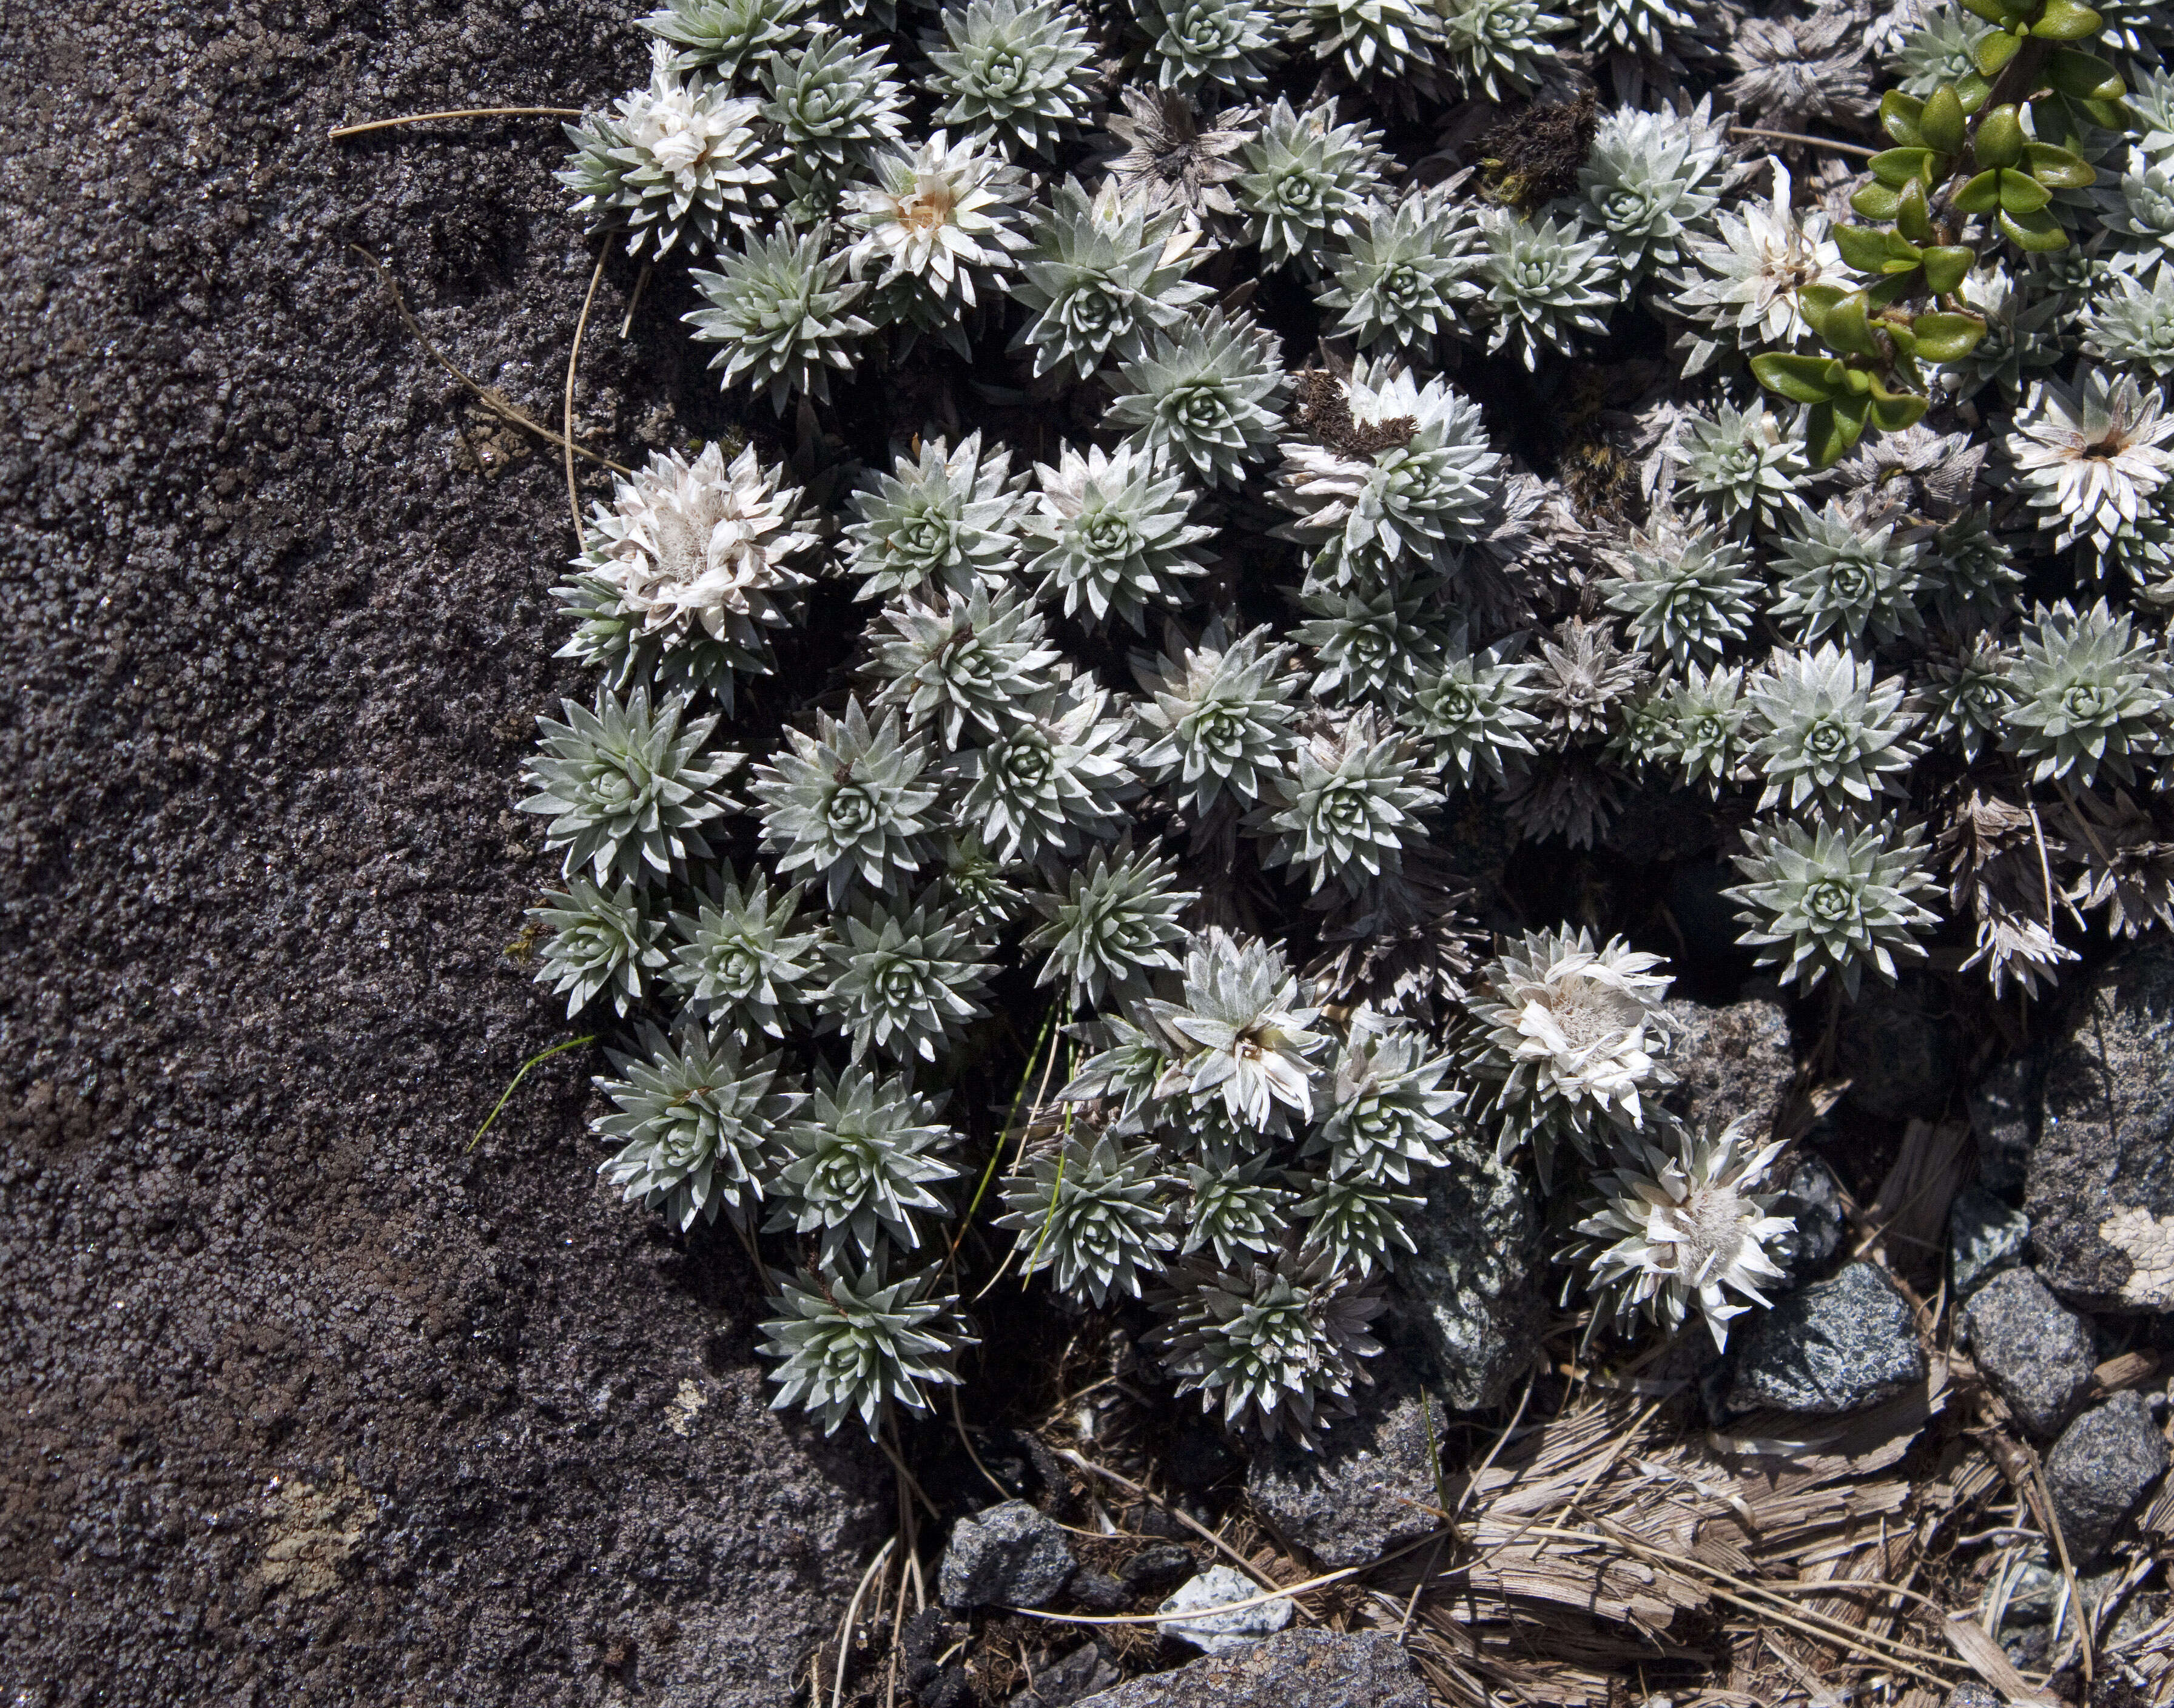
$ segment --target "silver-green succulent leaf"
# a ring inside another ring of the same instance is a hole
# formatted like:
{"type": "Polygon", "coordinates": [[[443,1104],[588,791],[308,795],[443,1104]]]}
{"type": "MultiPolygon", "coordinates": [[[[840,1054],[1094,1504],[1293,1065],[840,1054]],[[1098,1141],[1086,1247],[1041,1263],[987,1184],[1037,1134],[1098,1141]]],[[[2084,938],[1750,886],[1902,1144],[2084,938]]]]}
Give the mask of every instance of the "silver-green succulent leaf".
{"type": "Polygon", "coordinates": [[[819,223],[803,235],[784,224],[770,235],[751,237],[741,250],[718,252],[718,271],[694,270],[693,280],[708,305],[684,316],[697,341],[722,346],[711,362],[727,387],[743,381],[766,395],[774,410],[781,414],[787,399],[798,396],[829,403],[831,372],[852,373],[857,365],[853,346],[875,329],[871,322],[850,311],[866,288],[845,278],[846,257],[831,251],[829,226],[819,223]]]}
{"type": "Polygon", "coordinates": [[[960,1382],[955,1365],[960,1351],[976,1343],[963,1325],[956,1295],[940,1295],[941,1275],[935,1263],[894,1280],[880,1258],[857,1275],[839,1267],[819,1276],[803,1271],[796,1278],[773,1271],[772,1317],[761,1324],[764,1354],[777,1364],[767,1378],[781,1387],[772,1409],[801,1407],[820,1419],[831,1434],[849,1418],[857,1416],[874,1440],[895,1408],[918,1413],[931,1413],[929,1391],[960,1382]]]}
{"type": "Polygon", "coordinates": [[[1533,664],[1516,660],[1517,641],[1514,636],[1475,652],[1468,650],[1463,632],[1452,635],[1440,668],[1422,673],[1413,700],[1413,722],[1432,745],[1439,768],[1468,786],[1479,773],[1503,781],[1506,757],[1535,753],[1530,732],[1540,727],[1533,664]]]}
{"type": "Polygon", "coordinates": [[[1227,315],[1219,309],[1187,322],[1173,334],[1155,333],[1149,353],[1121,365],[1122,384],[1106,414],[1106,425],[1131,431],[1128,444],[1188,467],[1207,484],[1242,485],[1249,468],[1274,446],[1280,428],[1280,405],[1288,386],[1276,338],[1247,316],[1227,315]]]}
{"type": "Polygon", "coordinates": [[[1039,491],[1021,519],[1028,575],[1039,578],[1037,596],[1098,625],[1117,617],[1144,633],[1148,611],[1180,606],[1188,598],[1186,583],[1207,570],[1193,549],[1214,537],[1216,530],[1192,520],[1198,496],[1161,457],[1122,446],[1114,451],[1066,446],[1057,466],[1036,465],[1039,491]]]}
{"type": "Polygon", "coordinates": [[[639,1051],[609,1051],[615,1077],[597,1076],[594,1085],[615,1107],[591,1127],[595,1135],[619,1147],[598,1171],[625,1197],[660,1213],[676,1231],[685,1232],[699,1220],[714,1224],[721,1213],[745,1225],[750,1221],[776,1168],[772,1143],[779,1129],[808,1100],[777,1052],[744,1057],[738,1039],[711,1036],[699,1025],[684,1027],[672,1039],[653,1024],[641,1028],[639,1051]]]}
{"type": "Polygon", "coordinates": [[[1425,1198],[1397,1190],[1390,1182],[1354,1175],[1338,1177],[1295,1173],[1290,1178],[1301,1199],[1296,1213],[1304,1219],[1303,1253],[1324,1255],[1335,1270],[1367,1276],[1393,1270],[1397,1251],[1417,1249],[1406,1225],[1425,1210],[1425,1198]]]}
{"type": "Polygon", "coordinates": [[[1611,311],[1622,293],[1622,280],[1606,234],[1584,236],[1575,219],[1564,224],[1548,214],[1530,221],[1508,209],[1494,208],[1479,216],[1484,251],[1475,275],[1484,288],[1484,309],[1491,321],[1487,347],[1490,353],[1510,349],[1528,370],[1536,369],[1544,351],[1575,355],[1578,336],[1603,337],[1611,311]]]}
{"type": "Polygon", "coordinates": [[[2127,783],[2136,781],[2135,761],[2166,752],[2174,685],[2162,648],[2136,631],[2129,613],[2114,614],[2103,598],[2079,613],[2066,601],[2035,610],[2009,667],[2002,747],[2018,756],[2036,781],[2055,781],[2090,789],[2101,770],[2127,783]]]}
{"type": "Polygon", "coordinates": [[[1030,1159],[1026,1176],[1003,1192],[1009,1212],[997,1224],[1014,1230],[1025,1275],[1047,1271],[1058,1293],[1101,1307],[1113,1295],[1137,1297],[1163,1272],[1165,1255],[1180,1242],[1171,1200],[1177,1183],[1163,1171],[1155,1146],[1147,1143],[1128,1149],[1110,1135],[1068,1137],[1054,1149],[1030,1159]]]}
{"type": "Polygon", "coordinates": [[[1264,626],[1230,638],[1219,619],[1212,620],[1197,646],[1188,646],[1174,629],[1160,658],[1133,656],[1133,671],[1147,698],[1137,710],[1144,736],[1133,761],[1143,781],[1167,789],[1188,812],[1203,816],[1225,798],[1247,809],[1263,800],[1295,745],[1296,677],[1287,668],[1292,657],[1289,646],[1271,644],[1264,626]]]}
{"type": "Polygon", "coordinates": [[[1211,90],[1231,95],[1256,96],[1265,90],[1267,73],[1284,57],[1279,44],[1283,30],[1278,7],[1270,0],[1133,0],[1133,14],[1141,30],[1150,38],[1148,52],[1160,87],[1191,94],[1211,90]]]}
{"type": "Polygon", "coordinates": [[[1176,332],[1193,309],[1213,298],[1210,289],[1185,278],[1201,231],[1183,226],[1176,209],[1152,210],[1142,198],[1127,199],[1110,183],[1091,197],[1076,178],[1066,180],[1034,214],[1034,246],[1024,254],[1013,296],[1033,315],[1013,339],[1013,348],[1031,349],[1036,377],[1059,370],[1084,382],[1106,362],[1134,362],[1145,356],[1149,333],[1176,332]]]}
{"type": "Polygon", "coordinates": [[[518,804],[522,812],[548,816],[546,846],[561,852],[567,877],[586,868],[599,884],[617,877],[644,884],[685,875],[690,860],[710,858],[714,851],[703,830],[738,806],[721,786],[727,774],[744,762],[744,754],[705,748],[720,718],[715,714],[690,717],[686,697],[668,692],[653,705],[645,687],[623,700],[608,687],[600,689],[592,709],[564,700],[565,722],[540,716],[541,738],[523,779],[535,792],[518,804]]]}
{"type": "Polygon", "coordinates": [[[1187,1163],[1183,1172],[1189,1193],[1188,1226],[1179,1251],[1182,1257],[1208,1249],[1218,1267],[1227,1268],[1251,1261],[1252,1257],[1274,1257],[1290,1226],[1295,1195],[1271,1181],[1273,1158],[1266,1152],[1241,1159],[1227,1154],[1211,1154],[1206,1163],[1187,1163]]]}
{"type": "Polygon", "coordinates": [[[1382,1030],[1355,1022],[1336,1062],[1329,1111],[1306,1144],[1308,1155],[1326,1152],[1328,1177],[1412,1186],[1415,1176],[1448,1162],[1442,1146],[1452,1135],[1451,1122],[1464,1095],[1449,1079],[1452,1058],[1436,1051],[1420,1031],[1405,1025],[1382,1030]]]}
{"type": "Polygon", "coordinates": [[[1832,813],[1870,807],[1883,796],[1903,792],[1901,777],[1917,754],[1909,736],[1917,719],[1905,705],[1906,688],[1901,678],[1877,678],[1874,665],[1831,644],[1810,651],[1775,651],[1745,689],[1753,712],[1752,766],[1766,781],[1761,808],[1780,805],[1793,812],[1810,804],[1832,813]]]}
{"type": "MultiPolygon", "coordinates": [[[[1036,891],[1028,899],[1045,921],[1025,935],[1024,947],[1046,955],[1036,983],[1060,983],[1074,1013],[1140,1000],[1149,995],[1153,974],[1181,970],[1176,949],[1189,934],[1178,922],[1185,910],[1198,899],[1198,892],[1181,887],[1172,858],[1133,849],[1128,839],[1113,849],[1098,846],[1084,862],[1070,867],[1062,891],[1036,891]]],[[[1159,1066],[1147,1076],[1150,1084],[1162,1072],[1159,1066]]]]}
{"type": "Polygon", "coordinates": [[[835,975],[814,999],[821,1015],[850,1037],[856,1062],[873,1049],[899,1061],[936,1061],[955,1044],[972,1021],[987,1014],[976,996],[995,974],[985,945],[965,923],[924,904],[900,914],[882,911],[834,916],[834,935],[821,949],[835,975]]]}
{"type": "Polygon", "coordinates": [[[568,998],[567,1018],[571,1020],[599,995],[608,993],[615,1012],[624,1016],[646,997],[648,986],[668,965],[670,957],[661,942],[667,922],[648,911],[642,893],[630,878],[608,892],[586,877],[574,876],[564,891],[546,891],[544,905],[527,911],[533,925],[549,932],[535,980],[568,998]]]}
{"type": "Polygon", "coordinates": [[[1335,329],[1366,350],[1385,348],[1430,365],[1440,342],[1466,332],[1465,307],[1477,301],[1479,231],[1468,207],[1447,186],[1414,192],[1393,205],[1370,203],[1333,266],[1332,284],[1316,297],[1321,308],[1339,313],[1335,329]]]}
{"type": "Polygon", "coordinates": [[[1354,711],[1339,723],[1315,732],[1298,743],[1293,769],[1279,785],[1274,798],[1247,821],[1268,839],[1262,855],[1264,867],[1302,866],[1310,889],[1338,881],[1355,897],[1370,882],[1401,871],[1403,849],[1426,839],[1420,818],[1444,802],[1446,794],[1426,781],[1420,740],[1393,723],[1386,730],[1371,708],[1354,711]]]}
{"type": "Polygon", "coordinates": [[[668,0],[657,10],[635,20],[638,26],[674,48],[673,62],[679,69],[712,72],[727,82],[754,73],[804,40],[809,27],[803,16],[810,8],[811,0],[668,0]]]}
{"type": "Polygon", "coordinates": [[[1113,840],[1123,827],[1122,803],[1142,792],[1128,762],[1128,732],[1122,716],[1108,716],[1111,698],[1108,690],[1082,682],[1014,705],[1003,732],[958,754],[952,768],[959,790],[955,811],[1002,860],[1038,864],[1052,873],[1077,861],[1090,840],[1113,840]]]}
{"type": "Polygon", "coordinates": [[[1435,0],[1441,42],[1439,57],[1460,81],[1468,97],[1501,102],[1533,95],[1547,78],[1557,51],[1548,38],[1569,28],[1569,19],[1544,10],[1539,0],[1435,0]]]}
{"type": "Polygon", "coordinates": [[[1747,851],[1733,858],[1746,882],[1722,894],[1744,905],[1738,916],[1749,927],[1739,940],[1758,949],[1760,964],[1781,968],[1780,981],[1810,990],[1831,974],[1854,999],[1867,967],[1892,983],[1899,960],[1922,960],[1927,954],[1919,938],[1939,917],[1916,898],[1935,890],[1921,826],[1821,819],[1809,825],[1795,822],[1746,827],[1743,835],[1747,851]]]}
{"type": "Polygon", "coordinates": [[[1798,489],[1810,473],[1796,433],[1759,403],[1743,412],[1723,402],[1712,415],[1689,413],[1675,452],[1679,480],[1725,525],[1772,529],[1804,507],[1798,489]]]}
{"type": "Polygon", "coordinates": [[[854,1065],[836,1078],[820,1072],[800,1114],[774,1129],[779,1165],[770,1190],[778,1207],[766,1226],[820,1238],[820,1263],[826,1273],[837,1271],[846,1256],[865,1264],[889,1249],[900,1255],[921,1249],[923,1219],[944,1217],[949,1209],[939,1186],[960,1176],[962,1169],[948,1155],[959,1143],[959,1134],[939,1121],[939,1103],[914,1091],[903,1076],[879,1078],[871,1069],[854,1065]]]}
{"type": "Polygon", "coordinates": [[[716,1035],[750,1027],[782,1040],[787,1024],[803,1017],[812,986],[820,980],[822,928],[792,931],[805,884],[774,891],[765,874],[752,871],[744,888],[729,862],[717,868],[708,893],[700,897],[694,914],[674,911],[669,916],[674,943],[668,981],[679,992],[689,1017],[706,1022],[716,1035]]]}
{"type": "Polygon", "coordinates": [[[945,589],[941,604],[908,597],[895,597],[882,613],[893,633],[876,642],[873,670],[882,683],[872,702],[878,710],[902,709],[910,731],[933,730],[947,751],[956,749],[969,732],[985,740],[1031,718],[1031,705],[1059,688],[1062,653],[1047,643],[1046,627],[1036,607],[1008,586],[992,599],[986,585],[977,581],[969,593],[945,589]]]}
{"type": "Polygon", "coordinates": [[[942,102],[936,122],[968,132],[979,142],[1000,143],[1009,152],[1053,156],[1063,138],[1084,122],[1095,102],[1101,78],[1094,65],[1094,47],[1079,15],[1061,0],[967,0],[967,4],[946,6],[940,14],[941,35],[925,35],[922,47],[935,72],[925,80],[928,92],[942,102]]]}
{"type": "Polygon", "coordinates": [[[1606,605],[1629,619],[1631,638],[1656,659],[1666,659],[1679,668],[1712,664],[1748,634],[1763,586],[1754,573],[1749,549],[1709,528],[1695,527],[1685,532],[1671,527],[1634,532],[1613,560],[1618,574],[1599,585],[1606,605]]]}
{"type": "Polygon", "coordinates": [[[1180,1267],[1155,1303],[1165,1321],[1150,1338],[1182,1394],[1198,1392],[1203,1409],[1235,1430],[1310,1448],[1329,1422],[1351,1413],[1353,1387],[1371,1384],[1360,1361],[1382,1350],[1367,1327],[1387,1303],[1378,1289],[1357,1273],[1336,1270],[1322,1253],[1303,1257],[1287,1247],[1274,1259],[1225,1270],[1196,1258],[1180,1267]]]}
{"type": "Polygon", "coordinates": [[[1338,124],[1333,106],[1325,103],[1295,111],[1280,96],[1242,149],[1246,170],[1235,181],[1236,199],[1259,247],[1264,268],[1294,267],[1307,275],[1322,269],[1323,257],[1358,231],[1368,205],[1383,194],[1391,159],[1381,148],[1382,132],[1356,124],[1338,124]]]}
{"type": "Polygon", "coordinates": [[[922,780],[932,761],[924,747],[905,734],[895,713],[872,724],[857,698],[841,720],[819,711],[815,733],[790,728],[773,764],[758,767],[752,792],[760,805],[765,846],[776,857],[775,872],[782,878],[803,870],[823,883],[831,907],[840,906],[857,889],[879,896],[902,896],[905,884],[927,859],[938,821],[934,811],[939,792],[933,779],[922,780]]]}
{"type": "Polygon", "coordinates": [[[1586,219],[1612,238],[1618,265],[1633,284],[1684,263],[1685,239],[1705,230],[1732,176],[1725,124],[1712,119],[1710,96],[1688,114],[1620,108],[1602,118],[1577,181],[1586,219]]]}
{"type": "Polygon", "coordinates": [[[1781,578],[1780,594],[1768,611],[1782,633],[1801,646],[1832,635],[1855,648],[1892,642],[1923,628],[1917,600],[1929,585],[1919,570],[1923,556],[1917,543],[1897,538],[1895,523],[1870,527],[1834,500],[1820,511],[1801,510],[1788,521],[1774,542],[1779,554],[1774,568],[1781,578]]]}
{"type": "Polygon", "coordinates": [[[868,600],[901,592],[973,593],[978,586],[998,587],[1007,580],[1019,554],[1022,478],[1011,474],[1009,449],[985,450],[978,430],[953,446],[943,439],[922,441],[916,451],[900,450],[890,473],[878,473],[851,497],[854,521],[846,527],[847,566],[862,581],[857,597],[868,600]]]}
{"type": "Polygon", "coordinates": [[[1311,651],[1317,668],[1309,691],[1315,699],[1330,705],[1371,703],[1390,709],[1406,708],[1413,700],[1425,673],[1441,662],[1449,635],[1448,623],[1441,608],[1444,585],[1437,579],[1420,576],[1365,591],[1324,586],[1307,590],[1300,601],[1310,619],[1294,626],[1292,638],[1311,651]]]}

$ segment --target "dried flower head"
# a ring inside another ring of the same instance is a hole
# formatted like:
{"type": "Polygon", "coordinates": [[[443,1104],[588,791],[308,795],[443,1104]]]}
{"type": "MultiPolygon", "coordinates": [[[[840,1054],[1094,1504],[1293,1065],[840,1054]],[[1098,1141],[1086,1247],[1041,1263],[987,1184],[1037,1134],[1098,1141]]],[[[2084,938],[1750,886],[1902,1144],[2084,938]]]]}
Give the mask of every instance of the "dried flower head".
{"type": "Polygon", "coordinates": [[[1763,1308],[1769,1304],[1760,1287],[1783,1278],[1783,1272],[1767,1253],[1766,1243],[1794,1230],[1793,1219],[1772,1213],[1780,1195],[1757,1192],[1782,1145],[1757,1143],[1746,1116],[1696,1132],[1672,1122],[1651,1133],[1623,1135],[1616,1140],[1613,1167],[1594,1176],[1594,1197],[1576,1230],[1583,1238],[1575,1251],[1590,1270],[1589,1287],[1623,1323],[1641,1313],[1672,1333],[1680,1329],[1695,1307],[1721,1349],[1726,1349],[1729,1322],[1749,1307],[1730,1298],[1731,1292],[1763,1308]]]}

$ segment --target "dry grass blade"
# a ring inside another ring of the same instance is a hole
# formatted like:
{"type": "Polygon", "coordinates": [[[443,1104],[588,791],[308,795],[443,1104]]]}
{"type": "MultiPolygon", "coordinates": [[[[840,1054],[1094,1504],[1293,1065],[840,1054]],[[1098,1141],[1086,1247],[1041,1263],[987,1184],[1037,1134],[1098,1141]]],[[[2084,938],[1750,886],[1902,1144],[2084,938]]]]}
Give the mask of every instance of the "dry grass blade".
{"type": "Polygon", "coordinates": [[[441,121],[453,121],[486,117],[541,116],[576,119],[585,116],[584,109],[556,107],[517,106],[441,111],[403,116],[330,129],[327,138],[336,141],[386,129],[441,121]]]}
{"type": "Polygon", "coordinates": [[[1998,1642],[1966,1614],[1957,1614],[1944,1621],[1948,1641],[1980,1678],[2012,1703],[2030,1704],[2047,1700],[2016,1669],[1998,1642]]]}
{"type": "Polygon", "coordinates": [[[574,469],[573,408],[577,367],[583,338],[608,254],[608,249],[599,251],[578,320],[567,365],[563,401],[565,471],[576,547],[579,550],[584,531],[574,469]]]}

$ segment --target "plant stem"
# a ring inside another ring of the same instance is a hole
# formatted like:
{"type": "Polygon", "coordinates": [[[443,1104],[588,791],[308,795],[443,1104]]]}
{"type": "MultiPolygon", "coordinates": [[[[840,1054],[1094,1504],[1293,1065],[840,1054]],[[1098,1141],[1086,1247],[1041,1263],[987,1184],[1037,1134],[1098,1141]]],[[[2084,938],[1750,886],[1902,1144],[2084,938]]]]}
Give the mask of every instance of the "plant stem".
{"type": "Polygon", "coordinates": [[[435,122],[495,116],[540,116],[579,118],[585,116],[584,110],[554,107],[496,107],[434,111],[409,115],[330,129],[327,138],[335,141],[387,128],[435,122]]]}

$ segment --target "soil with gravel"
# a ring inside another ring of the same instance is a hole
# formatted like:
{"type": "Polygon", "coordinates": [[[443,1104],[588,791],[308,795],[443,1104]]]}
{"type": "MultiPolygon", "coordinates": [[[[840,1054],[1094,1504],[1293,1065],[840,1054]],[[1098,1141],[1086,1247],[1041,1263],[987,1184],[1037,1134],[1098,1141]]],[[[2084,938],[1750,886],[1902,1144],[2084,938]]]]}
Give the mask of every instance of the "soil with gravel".
{"type": "MultiPolygon", "coordinates": [[[[572,1032],[520,964],[522,911],[551,874],[530,822],[510,810],[534,715],[571,687],[549,591],[572,539],[557,456],[479,414],[403,328],[354,243],[383,257],[446,354],[522,408],[555,422],[564,361],[592,262],[549,174],[564,150],[549,119],[443,125],[332,144],[327,126],[404,111],[498,104],[593,105],[641,76],[634,4],[168,4],[64,0],[0,23],[0,197],[4,197],[5,716],[0,716],[0,1693],[8,1703],[782,1703],[890,1516],[879,1461],[770,1413],[753,1345],[760,1300],[729,1241],[671,1242],[598,1183],[583,1120],[594,1051],[571,1051],[537,1069],[479,1146],[468,1139],[522,1061],[572,1032]]],[[[600,288],[577,419],[614,456],[717,429],[716,394],[655,305],[619,338],[633,271],[615,260],[600,288]]]]}

